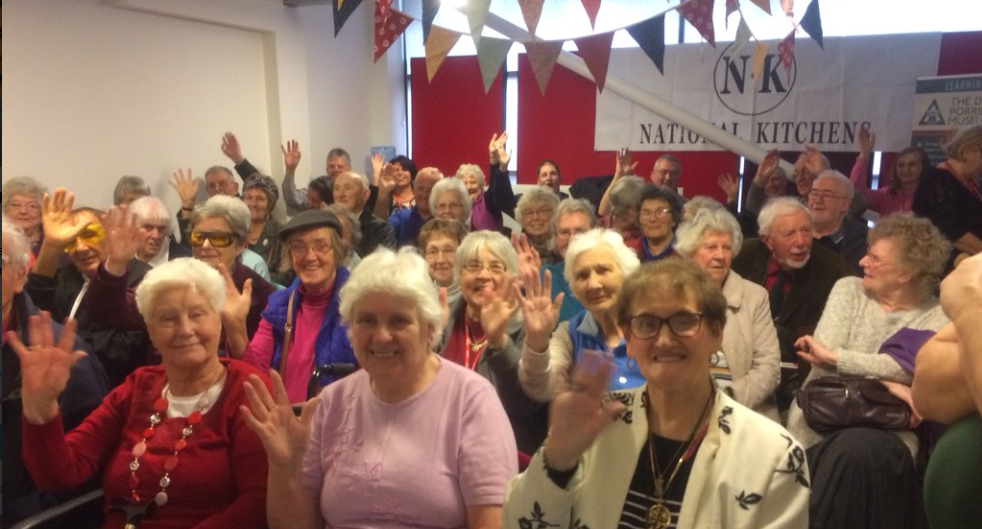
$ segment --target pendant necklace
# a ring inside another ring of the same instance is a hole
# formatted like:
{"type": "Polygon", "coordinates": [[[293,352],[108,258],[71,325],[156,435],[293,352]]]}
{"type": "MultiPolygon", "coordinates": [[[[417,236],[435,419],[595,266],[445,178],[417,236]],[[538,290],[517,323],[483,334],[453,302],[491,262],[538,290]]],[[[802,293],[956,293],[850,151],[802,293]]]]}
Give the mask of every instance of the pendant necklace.
{"type": "Polygon", "coordinates": [[[470,370],[476,370],[476,366],[484,349],[488,342],[486,334],[479,340],[475,337],[469,318],[465,315],[466,343],[464,365],[470,370]],[[473,354],[473,362],[470,360],[473,354]]]}

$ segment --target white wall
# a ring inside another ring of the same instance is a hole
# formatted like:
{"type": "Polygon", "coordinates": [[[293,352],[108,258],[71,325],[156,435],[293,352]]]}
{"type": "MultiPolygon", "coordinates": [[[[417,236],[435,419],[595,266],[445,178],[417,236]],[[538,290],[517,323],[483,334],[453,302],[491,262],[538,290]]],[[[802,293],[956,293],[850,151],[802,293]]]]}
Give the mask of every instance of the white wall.
{"type": "Polygon", "coordinates": [[[221,135],[228,129],[237,134],[250,161],[278,179],[283,174],[279,144],[287,138],[299,139],[303,154],[298,180],[323,173],[327,150],[341,145],[351,152],[356,169],[363,167],[371,145],[392,144],[404,150],[404,131],[392,127],[406,111],[402,83],[390,83],[390,72],[402,66],[401,46],[373,65],[371,2],[359,7],[335,40],[330,5],[289,9],[276,0],[10,0],[2,4],[7,39],[4,65],[2,159],[4,179],[30,174],[50,187],[66,186],[76,192],[78,205],[109,206],[114,182],[123,174],[138,174],[150,182],[154,193],[175,209],[179,201],[166,182],[175,168],[191,166],[197,176],[213,164],[231,165],[219,150],[221,135]]]}

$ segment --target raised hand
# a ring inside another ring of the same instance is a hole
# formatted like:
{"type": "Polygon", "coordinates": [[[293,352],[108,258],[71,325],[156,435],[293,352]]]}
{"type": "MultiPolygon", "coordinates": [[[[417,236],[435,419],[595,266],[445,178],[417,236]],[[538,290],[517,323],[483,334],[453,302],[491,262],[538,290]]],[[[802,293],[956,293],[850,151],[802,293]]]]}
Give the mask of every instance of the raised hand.
{"type": "Polygon", "coordinates": [[[252,298],[252,279],[247,279],[244,283],[241,292],[237,288],[229,271],[224,264],[220,264],[218,269],[224,279],[226,295],[225,302],[221,312],[223,322],[236,322],[244,326],[251,306],[252,298]]]}
{"type": "Polygon", "coordinates": [[[201,183],[201,178],[192,178],[192,173],[190,168],[183,170],[180,168],[174,171],[170,185],[179,195],[183,208],[190,209],[194,207],[195,202],[201,183]]]}
{"type": "Polygon", "coordinates": [[[558,294],[555,299],[551,299],[551,287],[552,275],[551,270],[546,270],[544,281],[537,281],[531,287],[527,285],[524,293],[515,284],[515,294],[520,303],[526,332],[525,343],[532,351],[543,352],[547,350],[552,333],[557,325],[560,308],[564,297],[564,293],[558,294]]]}
{"type": "Polygon", "coordinates": [[[386,163],[381,169],[378,178],[377,186],[381,190],[392,191],[396,186],[397,176],[400,168],[391,163],[386,163]]]}
{"type": "Polygon", "coordinates": [[[739,190],[739,185],[737,179],[732,175],[728,173],[725,173],[718,176],[718,184],[725,194],[727,198],[727,203],[731,204],[737,201],[739,190]]]}
{"type": "Polygon", "coordinates": [[[227,132],[223,135],[221,149],[224,154],[237,165],[241,163],[244,159],[241,147],[235,135],[231,132],[227,132]]]}
{"type": "Polygon", "coordinates": [[[45,240],[60,247],[70,244],[85,227],[85,225],[77,221],[72,213],[74,201],[74,194],[61,187],[55,189],[53,195],[44,194],[41,204],[41,218],[44,232],[45,240]]]}
{"type": "Polygon", "coordinates": [[[508,135],[507,132],[502,132],[500,135],[494,134],[489,144],[489,153],[492,167],[494,165],[506,166],[511,158],[506,148],[508,135]]]}
{"type": "Polygon", "coordinates": [[[771,149],[761,161],[758,167],[754,180],[758,185],[762,186],[766,185],[767,181],[773,174],[779,165],[780,159],[780,152],[776,149],[771,149]]]}
{"type": "Polygon", "coordinates": [[[76,324],[74,320],[67,320],[57,345],[54,340],[51,317],[48,312],[42,311],[37,315],[30,316],[28,323],[29,335],[32,342],[30,346],[25,345],[15,332],[7,332],[8,340],[20,361],[21,395],[23,414],[26,420],[32,424],[38,425],[47,423],[56,417],[59,411],[58,398],[65,389],[75,363],[86,356],[85,352],[73,350],[76,324]]]}
{"type": "Polygon", "coordinates": [[[379,188],[380,182],[380,178],[383,167],[386,165],[385,159],[382,153],[377,152],[371,156],[371,162],[373,171],[372,178],[372,184],[379,188]]]}
{"type": "Polygon", "coordinates": [[[519,304],[515,294],[518,281],[514,274],[506,273],[494,283],[489,283],[485,288],[490,290],[485,297],[480,308],[480,322],[488,340],[489,348],[500,349],[506,346],[509,338],[506,332],[507,322],[519,311],[519,304]]]}
{"type": "Polygon", "coordinates": [[[298,477],[301,471],[303,458],[309,442],[311,418],[321,398],[316,397],[305,403],[299,421],[290,404],[282,379],[275,370],[271,370],[270,375],[275,399],[258,376],[250,375],[243,387],[250,406],[240,406],[240,412],[248,425],[257,435],[262,442],[266,451],[270,468],[282,469],[298,477]]]}
{"type": "Polygon", "coordinates": [[[518,276],[522,287],[527,289],[531,288],[540,282],[540,270],[542,265],[541,258],[538,252],[529,242],[525,234],[520,235],[512,234],[512,243],[518,258],[518,276]]]}
{"type": "Polygon", "coordinates": [[[299,143],[295,140],[292,139],[287,142],[285,146],[281,146],[281,150],[283,154],[285,170],[287,174],[293,175],[301,160],[301,152],[299,147],[299,143]]]}
{"type": "Polygon", "coordinates": [[[860,149],[860,158],[868,159],[875,147],[876,139],[876,135],[870,131],[869,126],[864,124],[860,129],[857,138],[857,143],[860,149]]]}
{"type": "Polygon", "coordinates": [[[544,444],[544,456],[548,466],[556,470],[563,471],[575,468],[580,457],[590,446],[602,431],[626,407],[621,402],[604,398],[612,367],[610,361],[595,352],[585,350],[578,359],[571,375],[569,390],[558,394],[554,398],[551,405],[549,434],[544,444]]]}
{"type": "Polygon", "coordinates": [[[128,264],[137,254],[143,242],[143,233],[137,223],[136,216],[124,206],[112,206],[107,213],[101,216],[101,220],[106,237],[108,255],[105,263],[106,271],[117,277],[121,277],[126,273],[128,264]]]}
{"type": "Polygon", "coordinates": [[[634,175],[638,162],[632,162],[632,155],[630,150],[626,148],[622,148],[616,155],[615,170],[614,176],[615,180],[625,176],[634,175]]]}

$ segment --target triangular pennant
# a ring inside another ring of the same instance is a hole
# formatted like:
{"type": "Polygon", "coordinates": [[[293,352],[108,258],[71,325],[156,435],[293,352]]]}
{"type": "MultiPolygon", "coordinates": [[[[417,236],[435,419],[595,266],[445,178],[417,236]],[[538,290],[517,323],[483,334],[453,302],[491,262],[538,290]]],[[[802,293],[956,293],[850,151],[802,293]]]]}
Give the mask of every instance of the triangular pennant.
{"type": "Polygon", "coordinates": [[[783,11],[788,17],[792,17],[792,19],[794,15],[793,11],[794,5],[794,0],[781,0],[780,3],[783,11]]]}
{"type": "Polygon", "coordinates": [[[713,14],[714,0],[691,0],[678,6],[677,10],[681,16],[697,29],[700,34],[711,46],[715,47],[715,40],[713,20],[712,18],[713,14]]]}
{"type": "Polygon", "coordinates": [[[745,46],[748,44],[752,34],[744,19],[742,17],[739,24],[731,53],[732,56],[739,56],[745,46]]]}
{"type": "Polygon", "coordinates": [[[820,48],[824,49],[823,42],[823,31],[819,5],[819,0],[812,0],[800,22],[800,26],[817,42],[820,48]]]}
{"type": "Polygon", "coordinates": [[[337,0],[336,2],[332,2],[333,7],[334,25],[334,35],[336,38],[341,29],[355,9],[362,3],[362,0],[337,0]]]}
{"type": "Polygon", "coordinates": [[[477,54],[484,84],[485,92],[487,93],[501,69],[513,43],[510,40],[490,38],[481,38],[477,46],[477,54]]]}
{"type": "Polygon", "coordinates": [[[529,61],[541,93],[544,95],[559,55],[562,50],[563,41],[539,41],[537,42],[530,42],[525,44],[529,61]]]}
{"type": "Polygon", "coordinates": [[[665,16],[663,14],[628,27],[626,29],[639,46],[653,62],[660,73],[664,74],[665,32],[665,16]]]}
{"type": "Polygon", "coordinates": [[[469,0],[460,10],[466,14],[468,19],[472,38],[476,47],[478,46],[481,38],[481,34],[487,18],[488,13],[490,8],[491,0],[469,0]]]}
{"type": "Polygon", "coordinates": [[[726,0],[726,14],[725,16],[726,26],[728,29],[728,19],[731,14],[739,9],[737,0],[726,0]]]}
{"type": "Polygon", "coordinates": [[[574,41],[578,49],[580,55],[583,59],[592,75],[601,93],[603,92],[608,69],[612,40],[615,33],[609,32],[586,37],[582,37],[574,41]]]}
{"type": "Polygon", "coordinates": [[[398,11],[391,9],[392,0],[379,0],[376,5],[375,16],[374,47],[374,61],[376,62],[402,34],[414,19],[398,11]]]}
{"type": "Polygon", "coordinates": [[[586,11],[591,22],[591,27],[594,28],[596,20],[601,4],[601,0],[581,0],[583,6],[586,11]]]}
{"type": "Polygon", "coordinates": [[[440,0],[422,0],[422,17],[423,26],[424,44],[428,41],[433,21],[441,5],[440,0]]]}
{"type": "Polygon", "coordinates": [[[517,0],[522,11],[523,17],[530,34],[534,39],[537,26],[541,15],[542,6],[544,0],[517,0]]]}
{"type": "Polygon", "coordinates": [[[768,44],[757,41],[754,44],[753,67],[752,75],[755,80],[759,78],[759,76],[762,71],[768,52],[770,46],[768,44]]]}
{"type": "Polygon", "coordinates": [[[751,0],[751,2],[770,15],[771,13],[770,0],[751,0]]]}
{"type": "Polygon", "coordinates": [[[795,32],[793,29],[786,37],[779,42],[778,47],[778,51],[782,64],[789,75],[794,58],[795,32]]]}
{"type": "Polygon", "coordinates": [[[425,44],[425,52],[428,81],[431,81],[447,56],[450,51],[456,44],[461,36],[460,33],[451,31],[438,26],[434,26],[431,31],[430,37],[425,44]]]}

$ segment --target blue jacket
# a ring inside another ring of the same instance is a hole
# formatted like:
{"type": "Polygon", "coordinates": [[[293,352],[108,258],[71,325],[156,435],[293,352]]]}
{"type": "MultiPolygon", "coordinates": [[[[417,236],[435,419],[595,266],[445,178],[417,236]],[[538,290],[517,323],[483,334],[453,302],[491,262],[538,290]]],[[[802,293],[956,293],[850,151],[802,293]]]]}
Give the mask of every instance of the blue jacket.
{"type": "MultiPolygon", "coordinates": [[[[351,273],[346,268],[338,266],[331,299],[317,335],[314,356],[314,368],[333,363],[348,363],[358,365],[349,341],[346,327],[342,324],[339,312],[339,293],[351,273]]],[[[274,347],[271,363],[272,368],[276,369],[280,363],[287,313],[287,304],[291,293],[296,292],[293,310],[294,322],[304,296],[299,292],[300,282],[297,278],[291,286],[283,290],[277,291],[270,295],[267,307],[261,316],[273,327],[274,347]]],[[[326,376],[321,381],[324,386],[336,380],[334,377],[326,376]]]]}
{"type": "Polygon", "coordinates": [[[410,209],[400,209],[392,213],[387,222],[392,226],[395,234],[398,247],[409,245],[415,246],[420,232],[423,225],[426,221],[419,213],[417,208],[414,204],[410,209]]]}
{"type": "Polygon", "coordinates": [[[574,365],[582,351],[589,350],[601,352],[613,361],[613,368],[608,389],[614,391],[637,387],[645,384],[645,380],[636,365],[632,368],[627,365],[628,358],[624,340],[612,350],[608,347],[599,324],[588,311],[585,310],[570,318],[568,325],[568,329],[572,342],[572,358],[574,365]]]}

